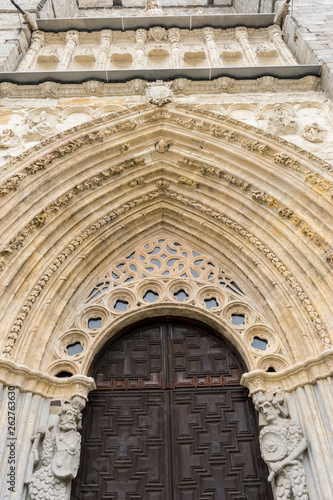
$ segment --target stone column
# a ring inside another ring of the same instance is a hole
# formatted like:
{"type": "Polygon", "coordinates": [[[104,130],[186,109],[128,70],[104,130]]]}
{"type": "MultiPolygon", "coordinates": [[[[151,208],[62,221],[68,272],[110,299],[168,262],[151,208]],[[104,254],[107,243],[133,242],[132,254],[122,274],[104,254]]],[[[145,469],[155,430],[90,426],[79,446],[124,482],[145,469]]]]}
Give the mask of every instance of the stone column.
{"type": "Polygon", "coordinates": [[[258,66],[259,64],[258,58],[253,50],[248,38],[248,32],[246,27],[236,27],[235,30],[235,35],[237,40],[240,44],[245,58],[251,66],[258,66]]]}
{"type": "Polygon", "coordinates": [[[70,499],[71,478],[76,476],[79,463],[80,445],[80,436],[78,431],[80,427],[81,411],[84,408],[88,393],[96,387],[93,379],[80,375],[75,375],[67,379],[60,379],[15,363],[7,359],[0,359],[0,478],[0,498],[8,500],[29,500],[62,498],[66,500],[70,499]],[[61,427],[66,416],[75,417],[75,428],[61,427]]]}
{"type": "Polygon", "coordinates": [[[27,52],[19,66],[17,71],[27,71],[32,70],[37,58],[38,53],[40,52],[43,46],[45,38],[44,32],[38,30],[33,32],[32,35],[31,44],[27,52]]]}
{"type": "Polygon", "coordinates": [[[297,60],[296,60],[283,40],[282,35],[280,28],[276,25],[273,25],[268,28],[268,32],[272,41],[280,56],[282,60],[285,64],[292,65],[298,64],[297,60]]]}
{"type": "Polygon", "coordinates": [[[101,31],[100,36],[101,43],[98,56],[96,63],[96,69],[108,69],[108,58],[111,44],[112,40],[112,31],[108,29],[106,29],[101,31]]]}
{"type": "Polygon", "coordinates": [[[147,40],[147,33],[145,29],[139,29],[135,31],[135,40],[136,44],[135,51],[135,64],[137,68],[144,68],[145,66],[145,44],[147,40]]]}
{"type": "Polygon", "coordinates": [[[57,71],[60,71],[70,69],[69,66],[71,61],[74,54],[74,52],[78,42],[79,35],[78,31],[72,30],[67,32],[66,33],[66,44],[63,52],[61,58],[61,60],[57,68],[57,71]]]}
{"type": "Polygon", "coordinates": [[[332,481],[333,459],[333,354],[332,350],[328,350],[315,357],[276,373],[270,373],[260,370],[255,370],[243,375],[241,384],[247,386],[256,407],[260,412],[259,424],[262,428],[261,435],[261,448],[263,457],[268,464],[273,492],[279,491],[279,499],[284,500],[289,498],[283,488],[288,486],[289,477],[294,474],[293,488],[299,488],[297,497],[306,500],[331,500],[333,496],[333,485],[332,481]],[[283,445],[290,440],[295,440],[290,445],[289,450],[284,450],[283,445]],[[288,453],[293,452],[292,464],[288,465],[288,453]],[[275,434],[267,434],[270,428],[274,430],[275,434]],[[302,488],[304,496],[299,495],[302,488]]]}
{"type": "Polygon", "coordinates": [[[172,63],[174,68],[179,68],[181,67],[180,46],[179,48],[180,38],[180,29],[178,28],[173,28],[168,30],[168,35],[169,41],[171,45],[171,53],[172,63]]]}
{"type": "Polygon", "coordinates": [[[205,42],[208,49],[208,53],[210,61],[211,66],[214,67],[219,67],[221,66],[221,62],[215,42],[215,30],[212,28],[208,27],[203,29],[203,33],[205,42]]]}

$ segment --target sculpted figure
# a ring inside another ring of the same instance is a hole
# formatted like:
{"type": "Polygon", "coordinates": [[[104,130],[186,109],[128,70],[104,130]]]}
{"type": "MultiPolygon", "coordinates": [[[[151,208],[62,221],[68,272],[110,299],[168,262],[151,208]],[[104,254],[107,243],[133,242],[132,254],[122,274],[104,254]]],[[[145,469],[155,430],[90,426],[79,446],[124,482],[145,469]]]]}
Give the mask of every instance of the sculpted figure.
{"type": "Polygon", "coordinates": [[[12,129],[4,129],[2,133],[0,133],[0,149],[7,149],[18,146],[19,144],[19,140],[12,129]]]}
{"type": "Polygon", "coordinates": [[[70,481],[76,477],[79,465],[79,460],[81,437],[78,431],[81,427],[81,421],[82,417],[79,403],[75,400],[73,403],[64,405],[59,414],[56,423],[49,423],[46,428],[42,428],[38,431],[37,435],[32,438],[32,447],[27,470],[26,484],[28,485],[28,500],[67,500],[70,489],[70,481]]]}
{"type": "Polygon", "coordinates": [[[303,129],[302,134],[305,139],[310,142],[317,143],[323,142],[325,139],[327,135],[327,130],[319,125],[317,122],[315,122],[309,125],[308,125],[303,129]]]}
{"type": "Polygon", "coordinates": [[[163,14],[163,12],[160,4],[158,0],[147,0],[146,3],[146,12],[150,15],[159,15],[163,14]]]}
{"type": "Polygon", "coordinates": [[[33,121],[29,119],[28,122],[30,129],[23,137],[26,141],[39,141],[44,139],[48,137],[53,134],[53,128],[51,124],[47,119],[47,115],[46,111],[42,111],[39,116],[38,120],[35,125],[33,121]]]}
{"type": "Polygon", "coordinates": [[[155,145],[155,147],[156,151],[162,154],[169,150],[169,148],[172,142],[169,140],[162,137],[161,136],[159,140],[155,145]]]}
{"type": "Polygon", "coordinates": [[[274,107],[274,111],[273,115],[269,118],[268,122],[267,131],[276,134],[296,134],[298,127],[297,121],[292,119],[282,108],[278,103],[274,107]]]}
{"type": "Polygon", "coordinates": [[[302,462],[303,454],[307,447],[307,442],[303,435],[301,428],[296,422],[290,419],[287,409],[283,406],[284,396],[282,392],[274,391],[265,393],[259,392],[252,397],[256,408],[260,413],[259,424],[264,425],[260,432],[260,441],[261,453],[263,458],[267,464],[270,472],[268,480],[275,484],[275,495],[278,500],[309,500],[305,474],[302,462]]]}

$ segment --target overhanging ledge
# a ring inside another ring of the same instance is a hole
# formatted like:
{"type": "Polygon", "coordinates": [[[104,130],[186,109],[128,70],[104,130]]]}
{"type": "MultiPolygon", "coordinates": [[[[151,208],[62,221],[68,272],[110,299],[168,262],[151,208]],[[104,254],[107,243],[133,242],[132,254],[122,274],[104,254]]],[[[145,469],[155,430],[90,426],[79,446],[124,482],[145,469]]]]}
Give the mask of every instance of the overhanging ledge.
{"type": "Polygon", "coordinates": [[[173,16],[131,16],[125,17],[95,18],[81,18],[37,19],[38,29],[48,32],[58,32],[71,30],[86,31],[99,31],[103,29],[108,29],[124,31],[127,30],[135,30],[139,28],[148,29],[155,26],[159,26],[167,28],[175,27],[185,29],[199,29],[208,26],[215,28],[233,28],[237,26],[244,26],[250,28],[262,28],[270,26],[274,23],[274,14],[217,14],[215,15],[199,15],[191,16],[187,15],[173,16]]]}
{"type": "Polygon", "coordinates": [[[185,78],[198,81],[203,80],[210,80],[225,77],[233,78],[237,80],[254,79],[269,76],[281,79],[296,79],[308,76],[320,76],[321,72],[321,65],[315,64],[310,65],[276,66],[241,67],[201,68],[188,68],[148,69],[91,70],[75,71],[42,71],[20,72],[4,72],[0,73],[0,82],[7,82],[26,85],[42,83],[46,81],[53,81],[59,83],[81,83],[91,80],[95,80],[108,83],[115,82],[122,82],[137,79],[143,79],[148,81],[165,80],[163,81],[172,80],[178,78],[185,78]]]}

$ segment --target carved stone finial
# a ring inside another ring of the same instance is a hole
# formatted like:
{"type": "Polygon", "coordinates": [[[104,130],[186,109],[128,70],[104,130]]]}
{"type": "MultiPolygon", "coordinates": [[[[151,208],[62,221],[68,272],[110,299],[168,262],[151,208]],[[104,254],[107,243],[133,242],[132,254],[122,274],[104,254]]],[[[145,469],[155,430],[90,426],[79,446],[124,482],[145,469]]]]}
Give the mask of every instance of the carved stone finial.
{"type": "Polygon", "coordinates": [[[172,101],[173,94],[169,84],[164,82],[160,80],[156,80],[158,81],[152,83],[148,83],[147,86],[146,93],[148,101],[149,102],[158,106],[161,106],[168,103],[172,101]]]}
{"type": "Polygon", "coordinates": [[[262,427],[260,434],[260,441],[261,453],[263,458],[267,464],[270,472],[268,479],[274,486],[277,497],[281,500],[288,500],[292,498],[296,500],[308,500],[308,491],[306,482],[305,473],[302,463],[303,454],[308,445],[301,428],[299,424],[289,418],[289,414],[284,404],[284,395],[282,391],[278,390],[254,393],[253,399],[256,409],[260,414],[260,418],[259,423],[262,427]]]}
{"type": "Polygon", "coordinates": [[[57,416],[51,415],[47,426],[38,430],[37,434],[32,439],[32,446],[27,467],[27,473],[25,482],[28,486],[28,500],[44,500],[49,498],[62,500],[66,498],[70,485],[70,481],[76,477],[79,465],[79,457],[80,453],[81,437],[78,431],[81,427],[82,416],[81,411],[85,403],[83,399],[79,397],[75,397],[71,403],[65,403],[57,416]]]}

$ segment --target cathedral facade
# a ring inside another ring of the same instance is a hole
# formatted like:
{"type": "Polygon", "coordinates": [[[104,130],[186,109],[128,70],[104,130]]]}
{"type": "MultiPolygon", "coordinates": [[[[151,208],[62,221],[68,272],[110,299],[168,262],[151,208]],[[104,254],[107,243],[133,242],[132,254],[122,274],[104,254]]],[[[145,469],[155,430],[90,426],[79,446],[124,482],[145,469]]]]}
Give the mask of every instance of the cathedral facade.
{"type": "Polygon", "coordinates": [[[0,296],[1,331],[0,385],[1,389],[0,498],[11,500],[234,500],[329,500],[333,498],[333,409],[332,386],[333,362],[333,250],[332,235],[333,161],[332,9],[326,0],[315,6],[309,1],[237,0],[161,1],[1,0],[0,49],[0,296]]]}

